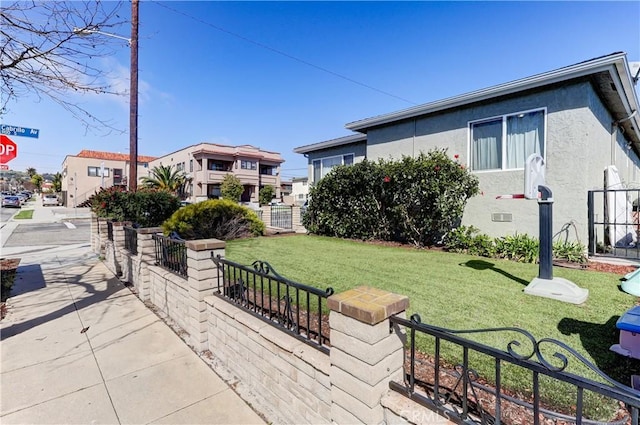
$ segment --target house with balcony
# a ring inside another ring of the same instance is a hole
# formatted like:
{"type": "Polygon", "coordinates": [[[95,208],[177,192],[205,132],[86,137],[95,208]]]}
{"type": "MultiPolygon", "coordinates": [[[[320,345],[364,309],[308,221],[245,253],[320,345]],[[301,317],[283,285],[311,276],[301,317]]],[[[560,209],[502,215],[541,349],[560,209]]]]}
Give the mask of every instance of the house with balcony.
{"type": "MultiPolygon", "coordinates": [[[[101,188],[116,186],[127,186],[130,158],[129,154],[89,150],[82,150],[76,155],[67,155],[62,164],[62,192],[61,196],[64,206],[74,207],[82,203],[101,188]]],[[[148,156],[138,156],[138,176],[147,175],[149,164],[156,157],[148,156]]]]}
{"type": "Polygon", "coordinates": [[[640,188],[640,127],[639,104],[636,90],[640,74],[640,63],[629,63],[625,53],[614,53],[507,83],[389,113],[352,122],[345,126],[354,133],[343,137],[299,147],[293,150],[307,157],[309,184],[315,183],[337,165],[348,165],[364,158],[375,160],[413,156],[438,148],[446,148],[449,154],[478,177],[482,194],[469,200],[463,216],[463,225],[473,225],[489,235],[498,236],[519,233],[538,234],[538,206],[531,200],[497,199],[500,195],[522,194],[524,190],[524,166],[526,158],[533,153],[541,155],[545,160],[547,186],[552,190],[554,202],[553,229],[561,237],[586,243],[594,229],[587,218],[592,214],[601,222],[606,215],[603,205],[595,205],[588,211],[588,191],[605,189],[605,170],[614,165],[625,188],[640,188]]]}
{"type": "Polygon", "coordinates": [[[209,143],[199,143],[176,151],[155,159],[149,163],[149,173],[153,167],[161,165],[174,167],[179,171],[183,171],[191,181],[186,188],[187,200],[193,202],[221,197],[221,184],[227,173],[235,176],[241,181],[244,188],[241,198],[241,202],[258,202],[258,193],[261,188],[268,185],[275,188],[276,197],[280,197],[281,184],[280,177],[280,166],[284,161],[280,154],[268,151],[249,145],[231,146],[209,143]]]}

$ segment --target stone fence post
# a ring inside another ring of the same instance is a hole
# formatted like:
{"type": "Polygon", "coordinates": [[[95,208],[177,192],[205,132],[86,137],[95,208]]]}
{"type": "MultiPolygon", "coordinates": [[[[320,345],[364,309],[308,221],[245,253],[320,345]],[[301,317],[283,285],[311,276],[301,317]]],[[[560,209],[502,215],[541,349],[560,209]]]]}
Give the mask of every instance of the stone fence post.
{"type": "Polygon", "coordinates": [[[91,241],[90,239],[91,245],[91,250],[96,254],[100,254],[100,230],[98,218],[95,213],[91,212],[91,223],[90,227],[91,241]]]}
{"type": "Polygon", "coordinates": [[[101,256],[106,256],[105,246],[106,248],[106,243],[108,239],[107,230],[107,223],[110,219],[101,217],[98,220],[99,235],[98,242],[98,249],[97,253],[101,256]]]}
{"type": "Polygon", "coordinates": [[[190,303],[189,310],[189,329],[185,329],[190,335],[190,342],[197,351],[205,350],[208,345],[208,319],[207,306],[203,298],[211,294],[212,289],[218,287],[218,270],[212,259],[212,255],[225,257],[226,242],[215,239],[203,239],[201,240],[186,241],[187,257],[188,283],[190,303]]]}
{"type": "Polygon", "coordinates": [[[263,205],[265,206],[261,206],[262,214],[262,220],[265,225],[265,227],[271,227],[271,206],[267,205],[263,205]]]}
{"type": "Polygon", "coordinates": [[[409,304],[408,297],[375,288],[363,286],[329,297],[327,304],[330,310],[331,348],[330,352],[331,370],[330,376],[331,386],[331,413],[332,421],[337,424],[382,424],[385,420],[384,408],[380,402],[389,389],[389,380],[403,381],[403,372],[405,332],[397,326],[391,327],[389,317],[398,314],[404,316],[409,304]]]}
{"type": "Polygon", "coordinates": [[[305,227],[303,226],[302,221],[301,207],[299,206],[293,206],[292,209],[292,228],[294,232],[299,233],[305,233],[307,232],[305,227]]]}
{"type": "Polygon", "coordinates": [[[149,266],[155,264],[155,242],[152,238],[154,234],[163,232],[160,227],[152,227],[148,228],[140,228],[136,229],[137,235],[137,246],[139,265],[139,271],[136,277],[135,285],[141,300],[146,301],[150,300],[150,285],[149,266]]]}

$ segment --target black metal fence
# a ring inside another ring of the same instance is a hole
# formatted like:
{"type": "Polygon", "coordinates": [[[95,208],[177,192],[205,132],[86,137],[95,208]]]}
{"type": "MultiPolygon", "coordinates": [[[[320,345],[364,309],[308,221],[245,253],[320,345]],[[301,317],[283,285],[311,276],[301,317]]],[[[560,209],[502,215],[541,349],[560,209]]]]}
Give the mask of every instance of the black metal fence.
{"type": "Polygon", "coordinates": [[[113,222],[111,221],[107,221],[107,237],[109,241],[113,241],[113,222]]]}
{"type": "Polygon", "coordinates": [[[155,264],[186,278],[187,278],[187,256],[185,242],[184,240],[167,237],[160,234],[155,234],[152,236],[155,246],[155,264]]]}
{"type": "Polygon", "coordinates": [[[214,293],[242,307],[254,315],[300,339],[323,352],[328,353],[330,344],[328,316],[325,312],[326,298],[333,294],[333,288],[322,290],[295,282],[282,277],[267,262],[257,261],[250,266],[241,265],[212,254],[212,259],[218,267],[218,285],[214,293]]]}
{"type": "Polygon", "coordinates": [[[271,226],[283,229],[292,229],[292,207],[284,205],[271,206],[271,226]]]}
{"type": "Polygon", "coordinates": [[[472,330],[453,330],[422,324],[418,315],[413,315],[409,320],[391,316],[391,324],[402,326],[409,330],[409,344],[405,366],[405,383],[390,382],[390,388],[435,411],[457,423],[498,425],[502,423],[539,424],[556,423],[638,425],[638,410],[640,406],[640,392],[614,381],[573,349],[559,341],[545,338],[538,341],[528,332],[518,328],[507,328],[472,330]],[[460,336],[464,334],[499,333],[508,335],[510,341],[503,351],[460,336]],[[568,410],[562,413],[561,409],[547,407],[548,388],[559,390],[567,398],[568,410]],[[435,353],[430,360],[416,350],[417,334],[433,343],[435,353]],[[490,361],[492,372],[491,376],[481,376],[472,366],[473,360],[483,356],[490,361]],[[462,363],[446,366],[441,353],[446,349],[461,353],[462,363]],[[515,391],[504,384],[516,374],[526,389],[515,391]],[[574,370],[585,370],[599,381],[589,379],[575,373],[574,370]],[[606,415],[608,404],[611,409],[610,417],[593,419],[593,415],[606,415]],[[570,366],[568,357],[564,353],[579,361],[570,366]]]}
{"type": "Polygon", "coordinates": [[[137,232],[135,228],[128,226],[123,226],[124,234],[124,243],[125,249],[135,256],[138,252],[137,247],[137,232]]]}
{"type": "Polygon", "coordinates": [[[597,255],[636,259],[640,259],[640,245],[638,241],[640,230],[640,189],[618,189],[614,190],[592,190],[588,192],[588,223],[589,239],[588,246],[589,256],[597,255]]]}

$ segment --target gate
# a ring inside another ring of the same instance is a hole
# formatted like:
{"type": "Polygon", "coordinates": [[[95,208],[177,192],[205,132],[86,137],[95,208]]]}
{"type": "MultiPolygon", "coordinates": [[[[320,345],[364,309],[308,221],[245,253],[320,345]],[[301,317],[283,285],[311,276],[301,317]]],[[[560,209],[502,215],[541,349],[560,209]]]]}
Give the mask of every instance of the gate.
{"type": "Polygon", "coordinates": [[[292,229],[292,207],[284,205],[271,206],[271,226],[274,227],[284,229],[292,229]]]}
{"type": "Polygon", "coordinates": [[[633,259],[640,259],[640,246],[638,238],[640,234],[640,189],[588,190],[588,230],[589,234],[588,249],[590,256],[606,256],[633,259]]]}

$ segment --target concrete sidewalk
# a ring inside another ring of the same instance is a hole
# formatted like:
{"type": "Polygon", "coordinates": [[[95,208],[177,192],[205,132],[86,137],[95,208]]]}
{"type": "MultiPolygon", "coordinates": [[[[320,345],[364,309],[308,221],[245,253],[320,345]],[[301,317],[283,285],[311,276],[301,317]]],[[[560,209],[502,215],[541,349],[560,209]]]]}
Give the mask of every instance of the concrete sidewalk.
{"type": "Polygon", "coordinates": [[[49,252],[48,258],[23,257],[12,296],[8,301],[9,313],[0,323],[1,349],[0,374],[0,423],[5,424],[17,423],[26,424],[145,424],[149,423],[194,424],[260,424],[265,423],[225,382],[164,323],[135,296],[84,246],[49,252]]]}

